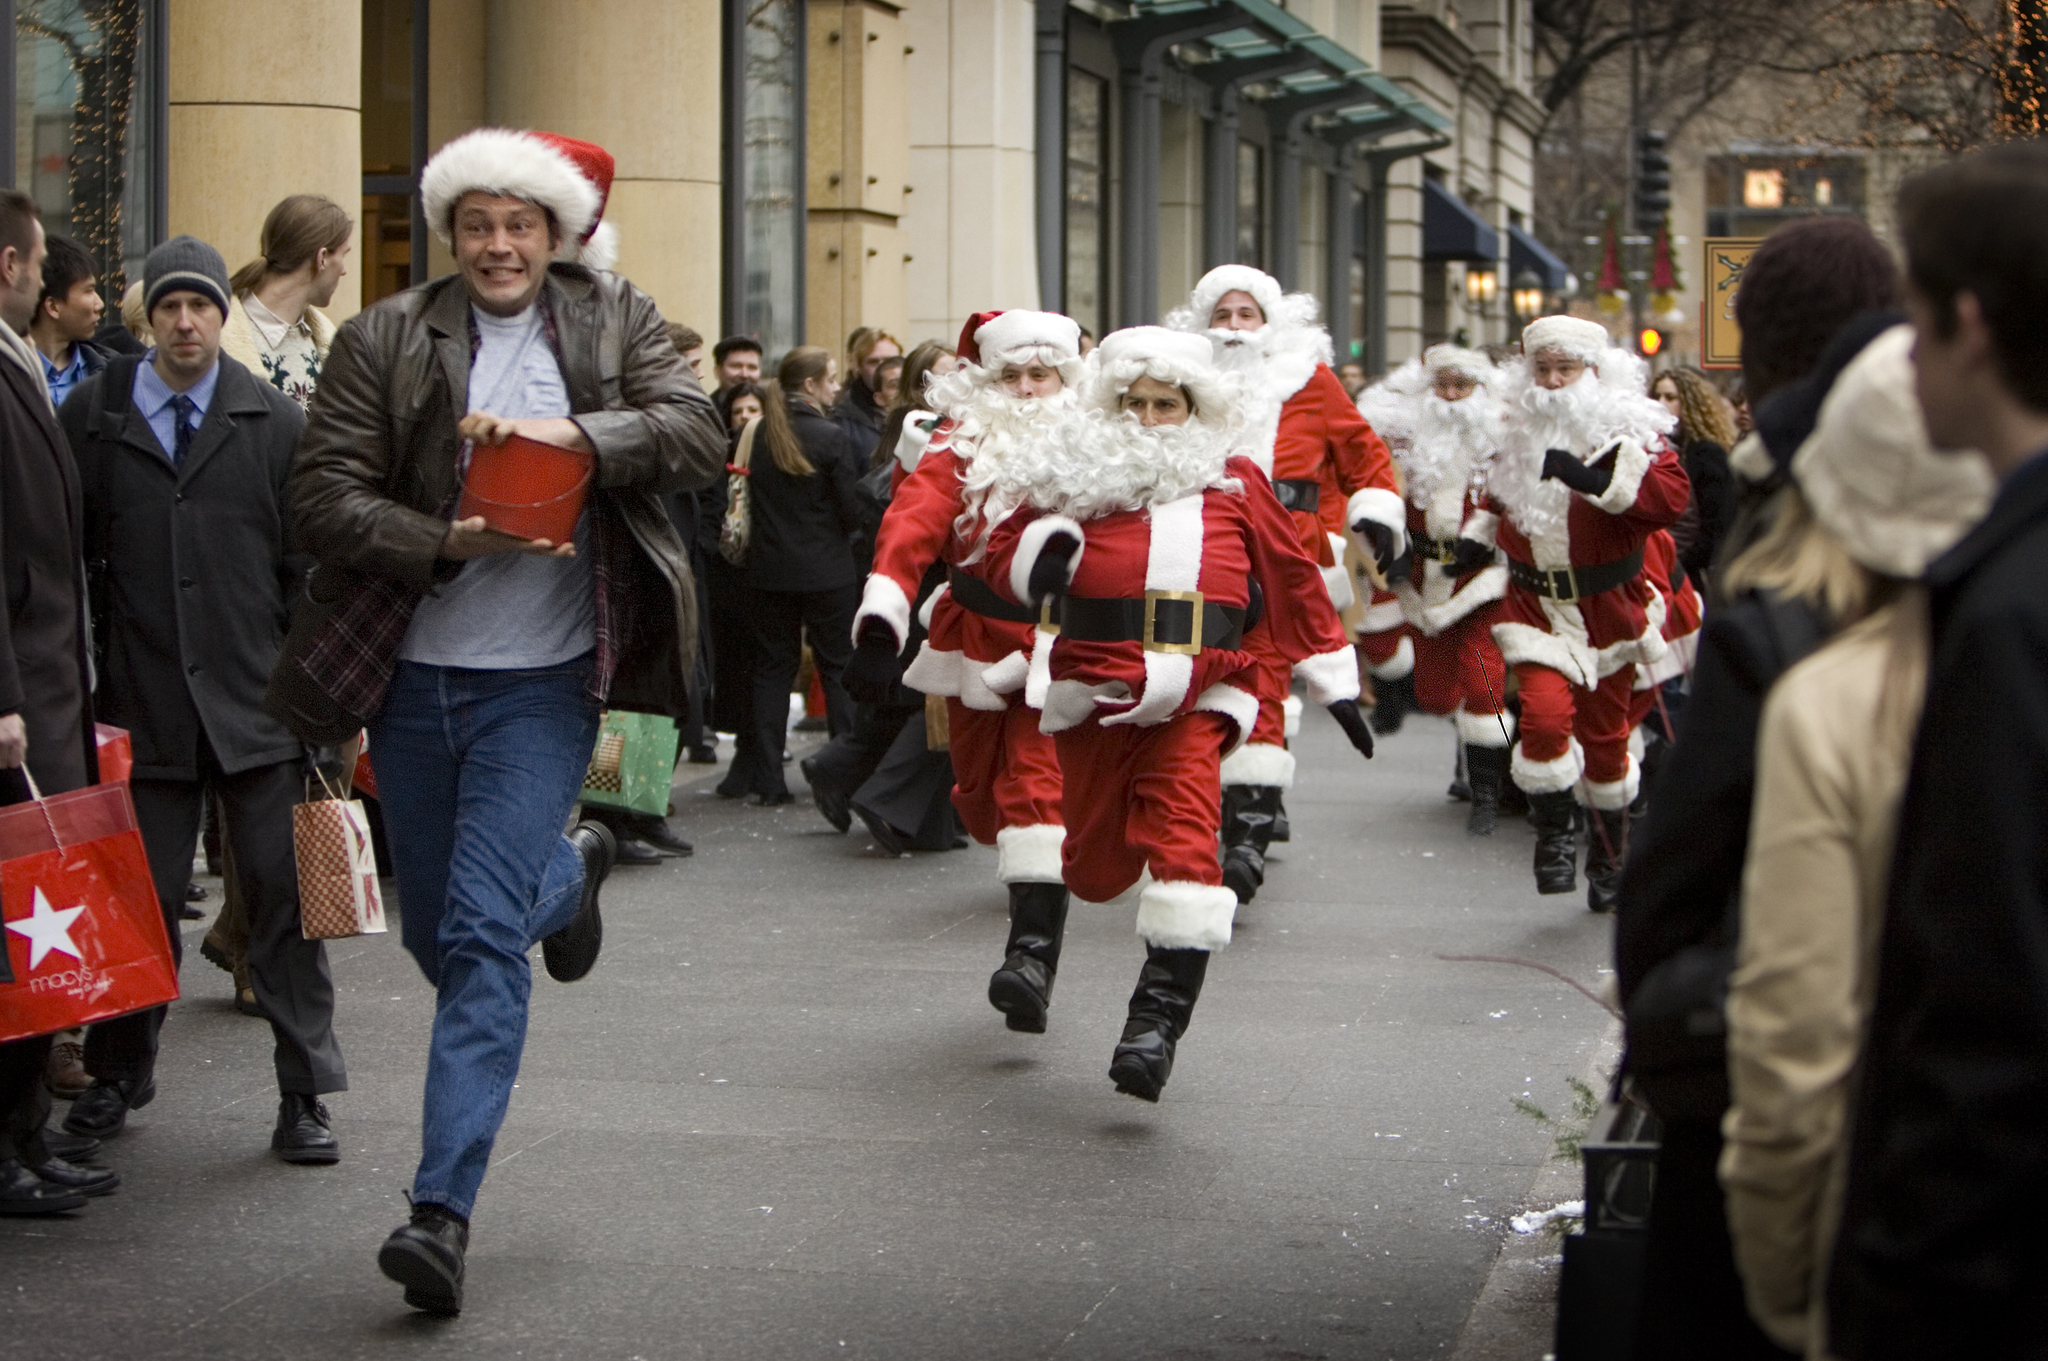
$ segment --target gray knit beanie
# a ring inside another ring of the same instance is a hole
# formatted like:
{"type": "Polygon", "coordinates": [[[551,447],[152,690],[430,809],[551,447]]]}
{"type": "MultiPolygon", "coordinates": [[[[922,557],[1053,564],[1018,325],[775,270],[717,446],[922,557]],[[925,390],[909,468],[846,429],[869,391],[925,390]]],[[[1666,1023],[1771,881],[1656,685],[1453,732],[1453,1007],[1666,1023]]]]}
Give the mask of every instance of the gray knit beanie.
{"type": "Polygon", "coordinates": [[[225,316],[229,308],[229,276],[223,258],[215,248],[189,235],[180,235],[164,242],[149,253],[145,262],[145,314],[152,311],[165,293],[182,290],[197,292],[212,298],[225,316]]]}

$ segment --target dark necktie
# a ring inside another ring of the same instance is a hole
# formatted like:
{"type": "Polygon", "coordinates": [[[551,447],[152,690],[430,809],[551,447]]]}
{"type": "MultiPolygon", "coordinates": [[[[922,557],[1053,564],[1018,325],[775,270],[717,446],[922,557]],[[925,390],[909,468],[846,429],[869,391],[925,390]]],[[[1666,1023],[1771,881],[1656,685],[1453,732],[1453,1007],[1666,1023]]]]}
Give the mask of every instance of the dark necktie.
{"type": "Polygon", "coordinates": [[[196,405],[190,397],[179,393],[172,398],[171,403],[175,419],[173,461],[175,466],[180,466],[189,450],[194,432],[191,420],[196,411],[196,405]]]}

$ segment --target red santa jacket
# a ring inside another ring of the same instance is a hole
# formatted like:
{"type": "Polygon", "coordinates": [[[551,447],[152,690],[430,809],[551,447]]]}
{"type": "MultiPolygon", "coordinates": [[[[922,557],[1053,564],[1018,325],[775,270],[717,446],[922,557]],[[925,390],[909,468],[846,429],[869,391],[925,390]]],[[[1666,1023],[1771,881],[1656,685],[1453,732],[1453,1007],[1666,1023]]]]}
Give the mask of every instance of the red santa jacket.
{"type": "MultiPolygon", "coordinates": [[[[1657,531],[1677,521],[1690,497],[1689,483],[1678,457],[1659,438],[1653,450],[1625,438],[1610,456],[1616,465],[1608,488],[1596,498],[1570,491],[1564,524],[1527,527],[1520,520],[1538,518],[1509,506],[1498,525],[1497,542],[1508,558],[1547,571],[1598,566],[1630,557],[1657,531]]],[[[1546,665],[1586,689],[1625,666],[1660,662],[1665,654],[1664,599],[1651,582],[1647,562],[1643,570],[1622,586],[1574,600],[1546,598],[1511,582],[1494,635],[1508,663],[1546,665]]]]}
{"type": "MultiPolygon", "coordinates": [[[[900,648],[908,639],[910,604],[928,566],[938,559],[985,584],[989,579],[986,557],[968,563],[982,530],[979,522],[964,539],[955,527],[963,508],[961,488],[963,461],[950,443],[951,422],[936,428],[914,469],[906,475],[899,463],[892,500],[877,534],[873,565],[853,627],[856,638],[868,619],[881,619],[892,629],[900,648]]],[[[927,638],[905,674],[905,683],[924,693],[956,697],[968,708],[1001,711],[1025,685],[1036,631],[1032,624],[991,618],[962,606],[950,588],[940,588],[926,603],[927,638]]]]}
{"type": "Polygon", "coordinates": [[[1509,573],[1497,560],[1461,578],[1451,577],[1447,555],[1460,537],[1494,546],[1500,517],[1484,506],[1482,499],[1471,491],[1469,477],[1454,481],[1446,477],[1427,505],[1408,504],[1408,527],[1412,566],[1406,578],[1392,582],[1393,597],[1398,600],[1403,618],[1425,636],[1432,637],[1506,597],[1509,573]]]}
{"type": "Polygon", "coordinates": [[[1703,623],[1703,603],[1679,562],[1676,542],[1671,530],[1658,530],[1645,542],[1645,572],[1653,588],[1663,597],[1665,607],[1662,633],[1668,648],[1665,657],[1652,664],[1640,666],[1636,687],[1643,690],[1690,671],[1696,656],[1699,633],[1703,623]]]}
{"type": "Polygon", "coordinates": [[[1254,462],[1236,456],[1225,467],[1244,489],[1205,491],[1140,511],[1116,511],[1079,524],[1069,518],[1026,510],[998,525],[988,550],[991,573],[1012,599],[1025,600],[1030,573],[1051,533],[1062,530],[1083,540],[1072,566],[1070,596],[1095,599],[1142,598],[1155,592],[1199,592],[1204,603],[1244,609],[1252,580],[1257,579],[1267,605],[1258,623],[1235,648],[1204,648],[1194,654],[1149,650],[1141,641],[1100,642],[1055,636],[1046,661],[1050,681],[1040,727],[1050,734],[1087,722],[1155,724],[1195,709],[1222,711],[1236,722],[1238,744],[1251,732],[1256,718],[1254,646],[1267,645],[1298,666],[1316,703],[1327,704],[1358,695],[1357,666],[1314,563],[1299,547],[1289,518],[1254,462]]]}
{"type": "Polygon", "coordinates": [[[1359,519],[1371,519],[1393,530],[1399,556],[1406,520],[1387,446],[1361,414],[1328,364],[1317,363],[1305,381],[1283,401],[1273,444],[1271,479],[1275,481],[1308,481],[1318,485],[1316,512],[1291,512],[1301,546],[1322,568],[1337,570],[1330,589],[1337,595],[1336,581],[1344,581],[1339,608],[1349,603],[1349,585],[1341,568],[1342,552],[1329,541],[1359,519]]]}

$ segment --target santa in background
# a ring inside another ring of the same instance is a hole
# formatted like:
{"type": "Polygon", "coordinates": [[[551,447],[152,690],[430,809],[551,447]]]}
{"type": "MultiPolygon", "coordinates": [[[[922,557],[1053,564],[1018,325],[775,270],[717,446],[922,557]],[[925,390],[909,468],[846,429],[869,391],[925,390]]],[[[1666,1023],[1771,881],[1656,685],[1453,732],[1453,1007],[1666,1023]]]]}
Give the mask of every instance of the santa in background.
{"type": "MultiPolygon", "coordinates": [[[[1405,547],[1406,517],[1387,449],[1331,369],[1333,350],[1312,294],[1285,294],[1275,278],[1250,266],[1233,264],[1213,268],[1198,281],[1186,305],[1167,315],[1166,327],[1208,337],[1217,367],[1247,387],[1244,447],[1271,481],[1274,493],[1292,518],[1299,546],[1318,564],[1336,608],[1343,609],[1353,600],[1341,537],[1346,526],[1355,529],[1383,574],[1405,547]]],[[[1294,759],[1288,748],[1291,673],[1284,658],[1260,657],[1258,724],[1224,768],[1226,875],[1243,902],[1249,900],[1263,881],[1265,848],[1270,840],[1285,840],[1282,794],[1293,783],[1294,759]]]]}
{"type": "Polygon", "coordinates": [[[1061,874],[1061,774],[1052,739],[1041,732],[1025,692],[1034,648],[1042,648],[1038,613],[998,594],[987,579],[990,531],[1023,502],[1014,465],[1037,466],[1042,448],[1055,441],[1081,368],[1079,325],[1061,314],[1016,310],[975,314],[960,333],[960,368],[931,382],[926,393],[932,412],[913,412],[903,425],[893,497],[877,534],[873,565],[854,624],[855,651],[843,680],[856,699],[886,696],[897,679],[926,695],[945,696],[956,809],[969,835],[998,849],[997,875],[1008,891],[1011,926],[1003,964],[990,979],[989,998],[1013,1030],[1042,1034],[1069,905],[1061,874]],[[906,671],[899,666],[910,632],[911,603],[929,566],[946,563],[948,583],[926,599],[921,616],[928,635],[906,671]]]}
{"type": "MultiPolygon", "coordinates": [[[[1389,595],[1400,616],[1395,630],[1410,644],[1414,701],[1423,713],[1452,716],[1461,743],[1471,803],[1468,832],[1488,836],[1497,828],[1499,795],[1507,772],[1513,720],[1504,710],[1506,667],[1491,632],[1508,588],[1508,572],[1496,553],[1497,514],[1485,506],[1485,488],[1494,455],[1505,433],[1507,410],[1499,392],[1509,381],[1484,354],[1452,345],[1437,345],[1363,393],[1360,410],[1388,442],[1402,474],[1408,509],[1409,551],[1394,565],[1389,595]]],[[[1385,649],[1382,636],[1361,637],[1368,652],[1385,649]]]]}
{"type": "Polygon", "coordinates": [[[1138,899],[1137,928],[1148,953],[1109,1072],[1120,1092],[1157,1101],[1200,991],[1210,953],[1228,943],[1237,902],[1218,865],[1219,764],[1251,732],[1261,707],[1251,690],[1264,654],[1300,667],[1315,703],[1326,705],[1357,747],[1369,757],[1372,738],[1357,707],[1356,665],[1318,571],[1255,462],[1234,453],[1241,435],[1237,386],[1219,375],[1203,338],[1152,326],[1111,333],[1091,356],[1068,439],[1025,484],[1027,509],[998,525],[989,552],[996,581],[1013,599],[1049,604],[1060,628],[1041,664],[1046,689],[1041,728],[1054,735],[1065,780],[1065,882],[1083,899],[1108,902],[1151,874],[1138,899]]]}
{"type": "Polygon", "coordinates": [[[1590,809],[1587,863],[1590,907],[1612,911],[1626,852],[1628,812],[1639,778],[1630,749],[1637,668],[1664,660],[1666,604],[1645,554],[1647,540],[1681,516],[1691,493],[1682,465],[1663,439],[1674,423],[1664,406],[1645,395],[1643,362],[1611,344],[1605,328],[1589,320],[1554,315],[1532,322],[1523,333],[1524,359],[1512,403],[1513,419],[1488,483],[1502,517],[1497,534],[1511,583],[1493,634],[1519,683],[1522,722],[1510,772],[1529,797],[1537,835],[1534,867],[1539,893],[1568,893],[1575,888],[1574,799],[1580,791],[1590,809]]]}

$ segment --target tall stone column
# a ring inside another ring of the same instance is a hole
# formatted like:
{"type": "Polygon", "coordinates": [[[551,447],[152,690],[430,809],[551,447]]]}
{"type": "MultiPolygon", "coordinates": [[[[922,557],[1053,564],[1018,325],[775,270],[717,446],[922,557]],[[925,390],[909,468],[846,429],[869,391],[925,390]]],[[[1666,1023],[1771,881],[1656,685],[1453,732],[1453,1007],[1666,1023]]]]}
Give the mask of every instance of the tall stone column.
{"type": "Polygon", "coordinates": [[[606,215],[620,233],[618,271],[655,298],[665,316],[714,335],[720,310],[720,156],[721,18],[719,5],[668,0],[609,0],[601,5],[564,5],[558,0],[489,0],[486,9],[486,121],[497,126],[543,129],[599,143],[615,156],[616,177],[606,215]]]}
{"type": "MultiPolygon", "coordinates": [[[[181,0],[169,5],[168,222],[170,233],[194,235],[220,249],[231,271],[257,255],[262,219],[276,202],[294,192],[324,193],[359,218],[361,198],[360,106],[362,11],[358,0],[181,0]]],[[[329,311],[337,321],[359,311],[360,281],[353,271],[342,282],[329,311]]]]}

